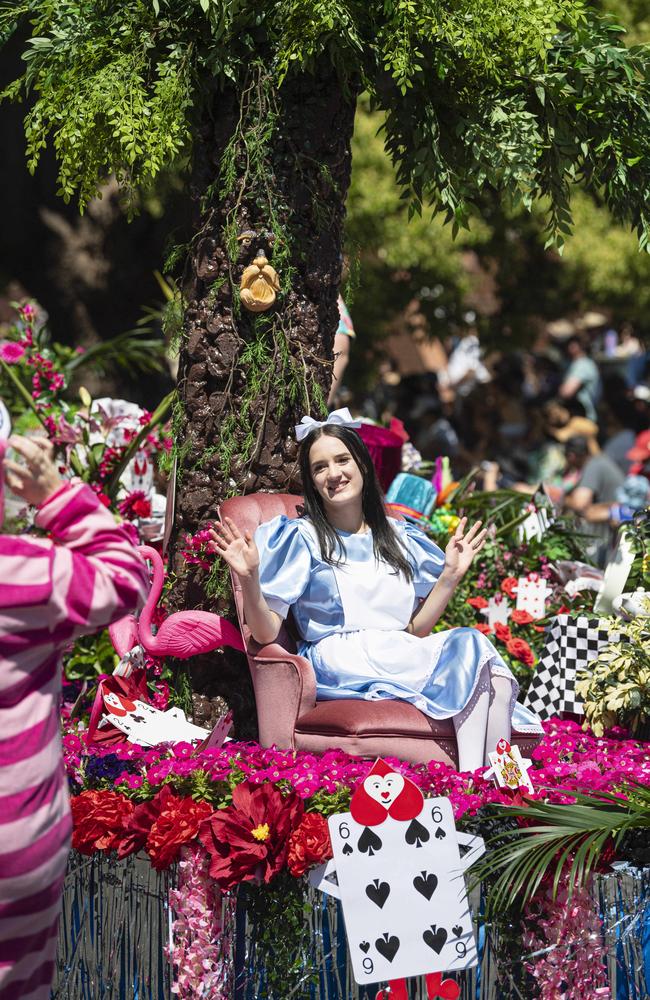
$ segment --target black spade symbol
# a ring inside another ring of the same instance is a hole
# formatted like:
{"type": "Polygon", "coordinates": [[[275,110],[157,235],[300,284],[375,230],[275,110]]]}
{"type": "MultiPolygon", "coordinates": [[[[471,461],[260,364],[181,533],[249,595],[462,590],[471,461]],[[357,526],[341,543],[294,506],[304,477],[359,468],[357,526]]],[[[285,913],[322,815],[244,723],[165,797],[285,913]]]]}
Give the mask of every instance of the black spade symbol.
{"type": "Polygon", "coordinates": [[[463,930],[462,926],[461,925],[457,925],[452,928],[453,933],[457,937],[461,937],[463,930]]]}
{"type": "Polygon", "coordinates": [[[345,855],[349,855],[353,853],[353,850],[350,844],[345,844],[341,852],[345,855]]]}
{"type": "Polygon", "coordinates": [[[359,946],[362,951],[363,951],[366,955],[369,950],[370,946],[369,942],[363,941],[365,942],[360,942],[359,946]]]}
{"type": "Polygon", "coordinates": [[[422,934],[424,942],[439,955],[447,939],[447,931],[443,928],[436,929],[436,925],[431,925],[430,929],[427,930],[422,934]]]}
{"type": "Polygon", "coordinates": [[[357,846],[362,853],[367,853],[369,857],[371,857],[382,848],[382,840],[368,827],[366,827],[360,837],[357,846]]]}
{"type": "Polygon", "coordinates": [[[371,884],[367,885],[365,890],[367,897],[380,908],[382,908],[390,894],[390,885],[375,878],[371,884]]]}
{"type": "Polygon", "coordinates": [[[427,874],[424,870],[420,875],[415,877],[413,881],[413,885],[416,890],[428,900],[430,900],[437,886],[438,882],[437,876],[434,874],[427,874]]]}
{"type": "Polygon", "coordinates": [[[430,837],[428,830],[417,819],[413,819],[409,825],[405,836],[406,842],[410,845],[414,845],[419,849],[422,845],[422,844],[428,841],[430,837]]]}
{"type": "Polygon", "coordinates": [[[442,827],[438,827],[438,828],[435,835],[436,839],[442,839],[446,837],[446,834],[442,827]]]}
{"type": "Polygon", "coordinates": [[[393,960],[400,946],[400,940],[394,935],[390,936],[386,931],[382,936],[375,941],[375,946],[378,952],[390,962],[393,960]]]}

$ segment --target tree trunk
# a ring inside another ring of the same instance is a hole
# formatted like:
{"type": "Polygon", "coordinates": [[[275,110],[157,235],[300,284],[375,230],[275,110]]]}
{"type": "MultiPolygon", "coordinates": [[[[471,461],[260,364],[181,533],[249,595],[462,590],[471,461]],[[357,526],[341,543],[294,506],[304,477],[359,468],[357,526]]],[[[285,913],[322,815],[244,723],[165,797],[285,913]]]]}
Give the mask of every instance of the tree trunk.
{"type": "MultiPolygon", "coordinates": [[[[257,491],[297,491],[294,426],[304,414],[323,415],[332,375],[333,340],[338,321],[337,296],[340,280],[344,205],[350,177],[350,146],[357,94],[343,91],[332,67],[322,62],[313,75],[290,76],[277,91],[262,67],[253,66],[244,88],[214,95],[215,120],[205,126],[197,171],[196,197],[201,209],[200,225],[191,247],[185,334],[179,365],[179,407],[174,420],[177,484],[174,526],[171,540],[172,564],[177,577],[172,599],[174,607],[205,608],[233,616],[226,574],[186,565],[180,553],[184,533],[193,534],[216,516],[220,502],[230,496],[257,491]],[[239,295],[240,276],[261,250],[278,274],[281,288],[272,307],[263,313],[248,312],[239,295]]],[[[245,658],[230,651],[192,660],[191,679],[194,692],[223,696],[234,710],[238,735],[253,736],[254,704],[245,658]]]]}

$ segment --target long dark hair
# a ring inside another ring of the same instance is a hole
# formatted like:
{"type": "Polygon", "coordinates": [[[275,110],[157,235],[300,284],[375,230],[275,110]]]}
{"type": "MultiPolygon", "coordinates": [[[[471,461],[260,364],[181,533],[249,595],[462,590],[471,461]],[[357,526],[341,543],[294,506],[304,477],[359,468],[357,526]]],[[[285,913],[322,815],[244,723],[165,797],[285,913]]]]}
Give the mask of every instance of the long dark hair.
{"type": "Polygon", "coordinates": [[[413,580],[413,570],[402,546],[385,513],[382,493],[371,457],[361,437],[352,429],[334,424],[316,428],[302,441],[299,452],[299,463],[304,495],[304,512],[313,523],[323,559],[330,564],[338,563],[345,554],[344,543],[327,519],[322,499],[316,490],[312,477],[309,459],[311,447],[321,435],[336,437],[347,447],[359,469],[363,480],[362,495],[362,510],[365,521],[372,533],[374,554],[377,561],[384,561],[409,581],[413,580]]]}

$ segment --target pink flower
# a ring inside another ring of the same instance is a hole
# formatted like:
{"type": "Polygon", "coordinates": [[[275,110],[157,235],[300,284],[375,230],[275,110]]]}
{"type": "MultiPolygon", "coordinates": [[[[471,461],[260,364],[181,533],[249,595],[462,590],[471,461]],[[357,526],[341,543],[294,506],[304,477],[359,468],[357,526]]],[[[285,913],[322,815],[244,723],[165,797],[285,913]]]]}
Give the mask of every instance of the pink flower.
{"type": "Polygon", "coordinates": [[[10,365],[18,362],[25,355],[25,347],[21,344],[12,341],[8,341],[0,345],[0,357],[5,363],[10,365]]]}

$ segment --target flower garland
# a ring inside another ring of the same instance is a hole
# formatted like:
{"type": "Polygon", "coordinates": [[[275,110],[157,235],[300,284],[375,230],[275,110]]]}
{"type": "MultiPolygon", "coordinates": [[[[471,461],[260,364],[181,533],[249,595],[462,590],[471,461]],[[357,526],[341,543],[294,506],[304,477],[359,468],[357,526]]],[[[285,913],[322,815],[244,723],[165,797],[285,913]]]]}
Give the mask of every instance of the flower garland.
{"type": "Polygon", "coordinates": [[[548,884],[526,908],[522,927],[523,931],[522,946],[533,955],[525,963],[525,967],[535,980],[538,1000],[594,1000],[610,996],[605,965],[605,951],[602,938],[602,923],[593,900],[585,887],[575,887],[569,899],[568,887],[561,888],[554,899],[552,885],[548,884]]]}
{"type": "Polygon", "coordinates": [[[182,1000],[191,1000],[202,997],[211,1000],[230,1000],[234,992],[230,974],[230,964],[224,959],[231,947],[228,939],[229,921],[222,921],[223,898],[219,887],[209,874],[209,857],[198,843],[184,845],[178,868],[178,886],[168,894],[175,915],[168,954],[176,972],[171,992],[182,1000]]]}
{"type": "MultiPolygon", "coordinates": [[[[348,809],[351,793],[366,776],[371,763],[338,750],[321,754],[265,749],[256,744],[231,742],[222,748],[197,752],[190,744],[162,745],[148,750],[126,743],[108,748],[86,744],[84,732],[69,731],[64,737],[64,754],[73,796],[74,846],[83,853],[115,850],[121,858],[143,848],[159,871],[178,859],[185,845],[200,839],[211,858],[211,873],[227,889],[244,881],[267,882],[285,868],[295,877],[328,857],[329,844],[321,818],[348,809]]],[[[614,790],[632,781],[650,785],[650,761],[645,747],[618,734],[598,739],[571,721],[553,720],[545,725],[545,738],[532,755],[534,795],[550,802],[573,802],[572,791],[594,794],[614,790]]],[[[483,770],[463,774],[438,761],[416,766],[388,757],[389,764],[416,783],[427,796],[447,795],[458,823],[493,803],[510,804],[514,794],[482,778],[483,770]]]]}

